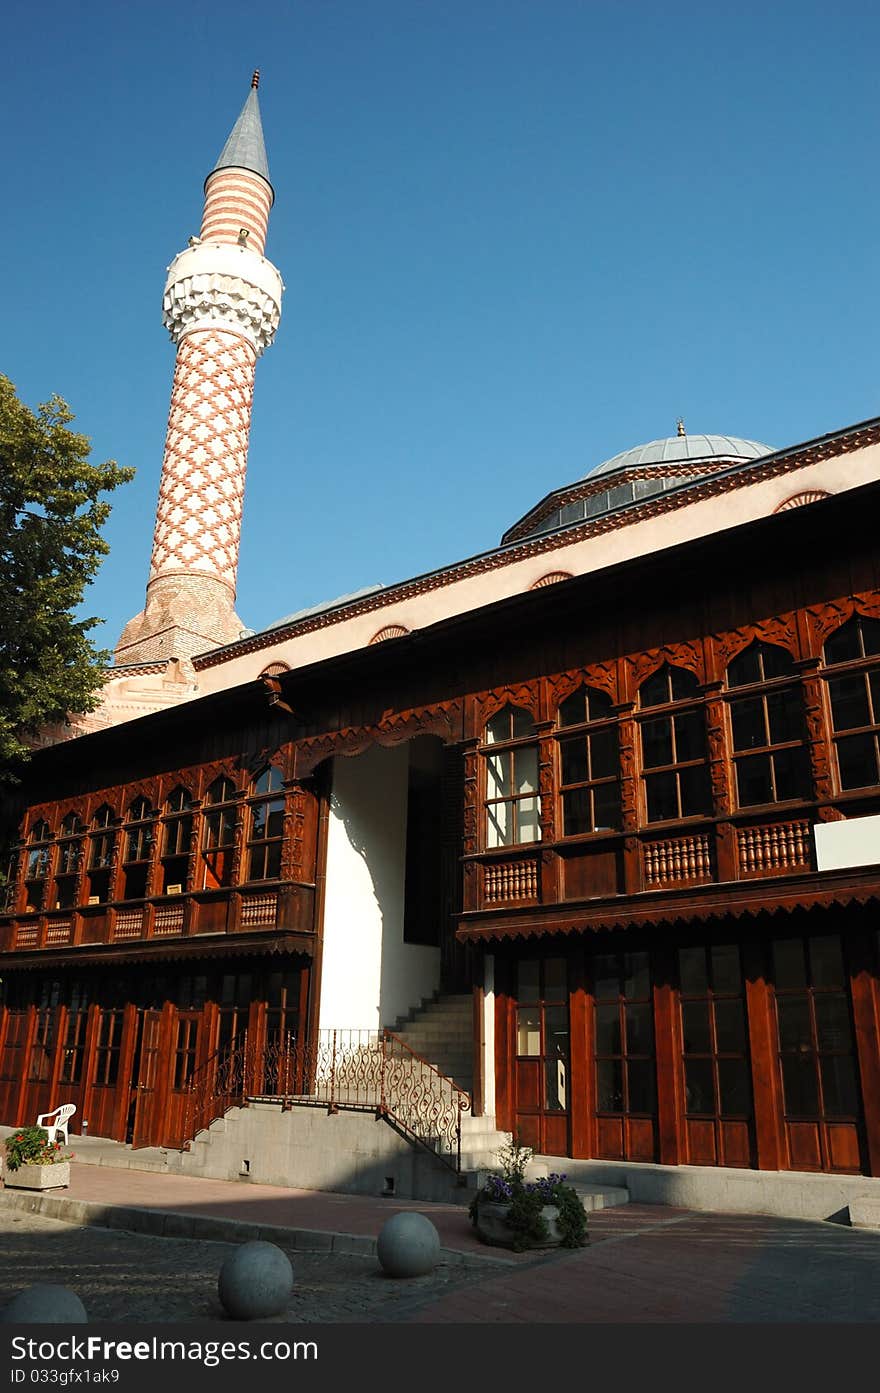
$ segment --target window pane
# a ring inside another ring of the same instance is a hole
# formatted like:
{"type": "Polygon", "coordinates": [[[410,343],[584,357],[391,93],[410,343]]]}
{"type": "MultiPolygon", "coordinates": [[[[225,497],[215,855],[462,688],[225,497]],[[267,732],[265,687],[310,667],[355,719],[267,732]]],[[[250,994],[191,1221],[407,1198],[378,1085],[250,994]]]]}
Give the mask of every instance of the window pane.
{"type": "Polygon", "coordinates": [[[523,843],[534,842],[540,840],[539,806],[537,797],[530,797],[518,801],[516,805],[517,813],[517,843],[523,843]]]}
{"type": "Polygon", "coordinates": [[[568,995],[567,978],[567,964],[564,958],[545,959],[544,966],[544,1001],[559,1001],[566,1000],[568,995]]]}
{"type": "Polygon", "coordinates": [[[797,1050],[802,1051],[811,1051],[813,1047],[810,1023],[809,1003],[806,995],[776,997],[779,1026],[779,1039],[781,1049],[785,1051],[797,1050]]]}
{"type": "Polygon", "coordinates": [[[501,802],[487,806],[487,847],[492,848],[507,846],[513,844],[512,827],[512,803],[501,802]]]}
{"type": "Polygon", "coordinates": [[[594,994],[597,999],[618,999],[620,989],[618,959],[614,954],[598,954],[594,959],[593,967],[594,977],[594,994]]]}
{"type": "Polygon", "coordinates": [[[681,816],[694,816],[707,813],[711,810],[711,794],[707,767],[703,764],[681,770],[679,777],[681,816]]]}
{"type": "Polygon", "coordinates": [[[487,722],[485,738],[486,743],[495,743],[511,739],[511,715],[509,707],[504,707],[487,722]]]}
{"type": "Polygon", "coordinates": [[[824,656],[826,664],[834,664],[852,659],[861,656],[858,623],[857,619],[852,619],[842,626],[827,638],[824,647],[824,656]]]}
{"type": "Polygon", "coordinates": [[[585,694],[584,689],[580,688],[559,705],[559,726],[565,726],[583,723],[587,717],[585,694]]]}
{"type": "Polygon", "coordinates": [[[595,721],[612,715],[613,702],[607,694],[596,689],[588,688],[586,692],[588,707],[589,719],[595,721]]]}
{"type": "Polygon", "coordinates": [[[778,752],[772,756],[775,773],[776,791],[777,801],[808,797],[810,793],[810,777],[807,751],[800,746],[778,752]]]}
{"type": "Polygon", "coordinates": [[[652,1059],[632,1060],[627,1061],[628,1101],[628,1109],[630,1113],[641,1114],[651,1114],[654,1110],[654,1064],[652,1059]]]}
{"type": "Polygon", "coordinates": [[[597,1108],[600,1112],[623,1113],[622,1061],[618,1059],[597,1061],[597,1108]]]}
{"type": "Polygon", "coordinates": [[[699,693],[699,682],[695,675],[687,670],[673,666],[669,670],[670,675],[672,696],[674,700],[681,700],[699,693]]]}
{"type": "Polygon", "coordinates": [[[732,702],[730,708],[734,750],[743,750],[764,746],[768,743],[765,730],[763,700],[760,696],[732,702]]]}
{"type": "Polygon", "coordinates": [[[252,819],[252,828],[251,835],[254,840],[263,839],[266,835],[266,820],[268,809],[268,805],[264,803],[260,803],[253,806],[252,819]]]}
{"type": "Polygon", "coordinates": [[[717,1065],[720,1096],[720,1112],[726,1116],[738,1116],[747,1115],[750,1111],[750,1086],[748,1069],[745,1059],[719,1059],[717,1065]]]}
{"type": "Polygon", "coordinates": [[[563,1111],[567,1108],[568,1080],[568,1065],[566,1055],[548,1055],[545,1061],[545,1095],[544,1106],[546,1111],[563,1111]]]}
{"type": "Polygon", "coordinates": [[[818,1116],[818,1091],[814,1055],[784,1055],[782,1061],[785,1110],[787,1116],[814,1118],[818,1116]]]}
{"type": "Polygon", "coordinates": [[[876,742],[874,735],[866,734],[842,738],[836,742],[841,789],[848,789],[872,786],[878,782],[878,768],[876,742]]]}
{"type": "Polygon", "coordinates": [[[511,772],[512,762],[510,752],[489,756],[487,760],[487,795],[490,799],[509,796],[511,790],[511,772]]]}
{"type": "Polygon", "coordinates": [[[517,1054],[523,1056],[535,1057],[540,1055],[540,1008],[535,1006],[520,1007],[517,1012],[517,1054]]]}
{"type": "Polygon", "coordinates": [[[668,668],[664,665],[643,682],[639,690],[639,701],[642,708],[663,704],[670,700],[668,668]]]}
{"type": "Polygon", "coordinates": [[[682,993],[688,995],[695,995],[704,993],[708,986],[706,971],[705,952],[702,947],[681,948],[678,953],[680,985],[682,993]]]}
{"type": "Polygon", "coordinates": [[[532,734],[534,727],[533,719],[529,712],[519,707],[511,707],[512,723],[512,730],[513,738],[520,738],[532,734]]]}
{"type": "Polygon", "coordinates": [[[711,1053],[711,1040],[709,1022],[709,1010],[707,1002],[683,1002],[681,1007],[682,1015],[683,1049],[686,1054],[711,1053]]]}
{"type": "Polygon", "coordinates": [[[765,755],[747,756],[735,763],[737,780],[738,802],[741,807],[745,807],[773,802],[770,757],[765,755]]]}
{"type": "Polygon", "coordinates": [[[871,724],[867,690],[864,673],[830,680],[828,684],[832,713],[833,726],[835,730],[857,729],[871,724]]]}
{"type": "Polygon", "coordinates": [[[862,644],[865,655],[869,656],[880,653],[880,620],[859,616],[859,622],[862,638],[862,644]]]}
{"type": "Polygon", "coordinates": [[[793,659],[788,651],[777,645],[760,643],[759,648],[763,666],[764,679],[768,679],[789,675],[794,671],[793,659]]]}
{"type": "Polygon", "coordinates": [[[538,1002],[540,995],[539,989],[540,973],[540,966],[538,960],[526,960],[519,961],[518,968],[518,977],[517,996],[520,1004],[530,1004],[538,1002]]]}
{"type": "Polygon", "coordinates": [[[858,1112],[858,1097],[853,1062],[850,1057],[831,1056],[821,1059],[821,1070],[825,1117],[856,1116],[858,1112]]]}
{"type": "Polygon", "coordinates": [[[652,768],[673,763],[673,754],[671,718],[665,717],[643,722],[641,726],[642,738],[643,763],[646,768],[652,768]]]}
{"type": "Polygon", "coordinates": [[[619,1054],[622,1048],[620,1026],[620,1012],[617,1004],[608,1003],[595,1006],[596,1054],[619,1054]]]}
{"type": "Polygon", "coordinates": [[[652,1006],[648,1003],[634,1005],[629,1005],[625,1008],[626,1028],[626,1047],[629,1054],[653,1055],[653,1033],[652,1006]]]}
{"type": "Polygon", "coordinates": [[[685,1061],[686,1093],[686,1113],[691,1114],[711,1114],[715,1112],[715,1097],[712,1060],[706,1059],[694,1059],[690,1058],[685,1061]]]}
{"type": "Polygon", "coordinates": [[[738,687],[761,680],[761,671],[757,645],[752,644],[731,661],[727,670],[727,683],[729,687],[738,687]]]}
{"type": "Polygon", "coordinates": [[[815,995],[815,1011],[818,1046],[820,1051],[849,1052],[852,1046],[848,1006],[844,994],[828,993],[815,995]]]}
{"type": "Polygon", "coordinates": [[[265,872],[266,877],[274,879],[280,877],[281,869],[281,842],[273,842],[266,847],[265,872]]]}
{"type": "Polygon", "coordinates": [[[620,801],[619,790],[617,782],[597,785],[593,790],[594,808],[594,830],[607,830],[619,828],[620,824],[620,801]]]}
{"type": "Polygon", "coordinates": [[[682,762],[703,758],[705,754],[704,723],[702,711],[690,711],[674,717],[676,760],[682,762]]]}
{"type": "Polygon", "coordinates": [[[745,1051],[745,1026],[742,1002],[737,999],[722,1000],[715,1001],[716,1049],[721,1053],[740,1053],[745,1051]]]}
{"type": "Polygon", "coordinates": [[[649,956],[647,952],[639,952],[623,954],[623,981],[622,985],[624,997],[629,1000],[649,998],[650,992],[650,975],[649,956]]]}
{"type": "Polygon", "coordinates": [[[776,987],[781,989],[806,987],[806,970],[803,945],[800,939],[776,940],[773,944],[774,978],[776,987]]]}
{"type": "Polygon", "coordinates": [[[590,764],[590,778],[597,779],[616,776],[618,772],[618,746],[616,729],[611,728],[593,733],[589,738],[590,764]]]}
{"type": "Polygon", "coordinates": [[[836,934],[810,940],[809,953],[812,983],[813,987],[844,987],[845,978],[840,939],[836,934]]]}
{"type": "Polygon", "coordinates": [[[796,689],[788,689],[781,692],[770,692],[766,698],[770,739],[771,743],[784,743],[802,738],[803,732],[800,697],[796,689]]]}
{"type": "Polygon", "coordinates": [[[589,791],[585,788],[582,788],[563,793],[563,805],[564,835],[569,836],[582,834],[592,830],[589,791]]]}
{"type": "Polygon", "coordinates": [[[283,834],[284,803],[282,798],[281,800],[274,800],[268,804],[268,815],[266,835],[270,838],[280,838],[283,834]]]}
{"type": "Polygon", "coordinates": [[[517,794],[537,792],[538,782],[538,751],[536,747],[529,747],[515,751],[514,768],[517,794]]]}
{"type": "Polygon", "coordinates": [[[646,788],[647,812],[648,822],[654,822],[674,819],[679,817],[675,774],[671,772],[647,776],[645,780],[646,788]]]}
{"type": "Polygon", "coordinates": [[[544,1010],[544,1052],[547,1057],[567,1057],[569,1044],[568,1011],[567,1004],[557,1006],[546,1006],[544,1010]]]}
{"type": "Polygon", "coordinates": [[[587,749],[586,741],[582,738],[560,741],[562,783],[566,785],[585,782],[588,778],[587,749]]]}
{"type": "Polygon", "coordinates": [[[717,945],[712,947],[710,952],[713,988],[716,993],[741,992],[741,973],[738,947],[734,945],[717,945]]]}

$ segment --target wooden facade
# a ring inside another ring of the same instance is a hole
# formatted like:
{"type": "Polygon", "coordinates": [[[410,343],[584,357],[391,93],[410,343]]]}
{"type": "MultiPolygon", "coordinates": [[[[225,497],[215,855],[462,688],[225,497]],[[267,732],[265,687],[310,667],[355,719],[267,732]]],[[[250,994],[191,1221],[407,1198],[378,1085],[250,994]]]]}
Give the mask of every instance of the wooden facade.
{"type": "Polygon", "coordinates": [[[194,1071],[249,1017],[253,1030],[318,1029],[325,833],[333,760],[428,735],[445,745],[444,780],[414,799],[407,858],[440,900],[445,983],[470,975],[480,1002],[489,957],[495,1004],[494,1094],[497,1122],[546,1154],[691,1164],[880,1174],[880,874],[876,865],[817,871],[814,826],[880,813],[880,568],[873,527],[880,487],[873,485],[588,576],[561,581],[425,629],[39,753],[29,777],[0,939],[6,1007],[0,1025],[0,1117],[16,1123],[70,1093],[108,1135],[180,1144],[180,1100],[194,1071]]]}

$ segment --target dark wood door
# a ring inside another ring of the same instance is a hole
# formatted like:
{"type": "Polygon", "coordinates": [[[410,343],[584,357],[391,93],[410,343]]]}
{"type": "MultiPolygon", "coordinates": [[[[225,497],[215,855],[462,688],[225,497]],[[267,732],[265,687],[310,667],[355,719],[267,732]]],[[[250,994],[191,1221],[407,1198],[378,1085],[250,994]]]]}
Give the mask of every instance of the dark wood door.
{"type": "Polygon", "coordinates": [[[570,1155],[569,1002],[566,959],[562,958],[522,959],[517,966],[517,1000],[515,1034],[515,1132],[518,1140],[539,1154],[561,1156],[570,1155]]]}
{"type": "Polygon", "coordinates": [[[146,1010],[142,1015],[139,1048],[135,1074],[136,1082],[134,1092],[134,1115],[132,1131],[132,1147],[137,1148],[152,1144],[155,1121],[154,1116],[161,1055],[161,1033],[162,1013],[157,1010],[146,1010]]]}

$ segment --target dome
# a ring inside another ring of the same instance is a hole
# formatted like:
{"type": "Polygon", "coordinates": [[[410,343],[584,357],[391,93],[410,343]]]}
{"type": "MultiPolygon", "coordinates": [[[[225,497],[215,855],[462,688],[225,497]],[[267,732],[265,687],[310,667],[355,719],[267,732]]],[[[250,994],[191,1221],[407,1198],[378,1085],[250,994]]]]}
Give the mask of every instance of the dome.
{"type": "Polygon", "coordinates": [[[773,452],[771,447],[759,442],[728,436],[699,434],[684,434],[656,440],[627,450],[602,463],[582,477],[591,479],[598,475],[632,467],[688,461],[704,461],[715,457],[720,461],[756,459],[773,452]]]}

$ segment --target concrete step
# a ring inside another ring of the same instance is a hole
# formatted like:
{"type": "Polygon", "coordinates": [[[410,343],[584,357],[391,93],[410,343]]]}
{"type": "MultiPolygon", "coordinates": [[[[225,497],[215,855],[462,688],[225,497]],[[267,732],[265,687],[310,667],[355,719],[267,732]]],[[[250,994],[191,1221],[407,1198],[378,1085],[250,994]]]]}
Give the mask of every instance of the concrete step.
{"type": "Polygon", "coordinates": [[[860,1198],[849,1201],[849,1217],[851,1226],[857,1228],[873,1229],[880,1231],[880,1198],[860,1198]]]}

